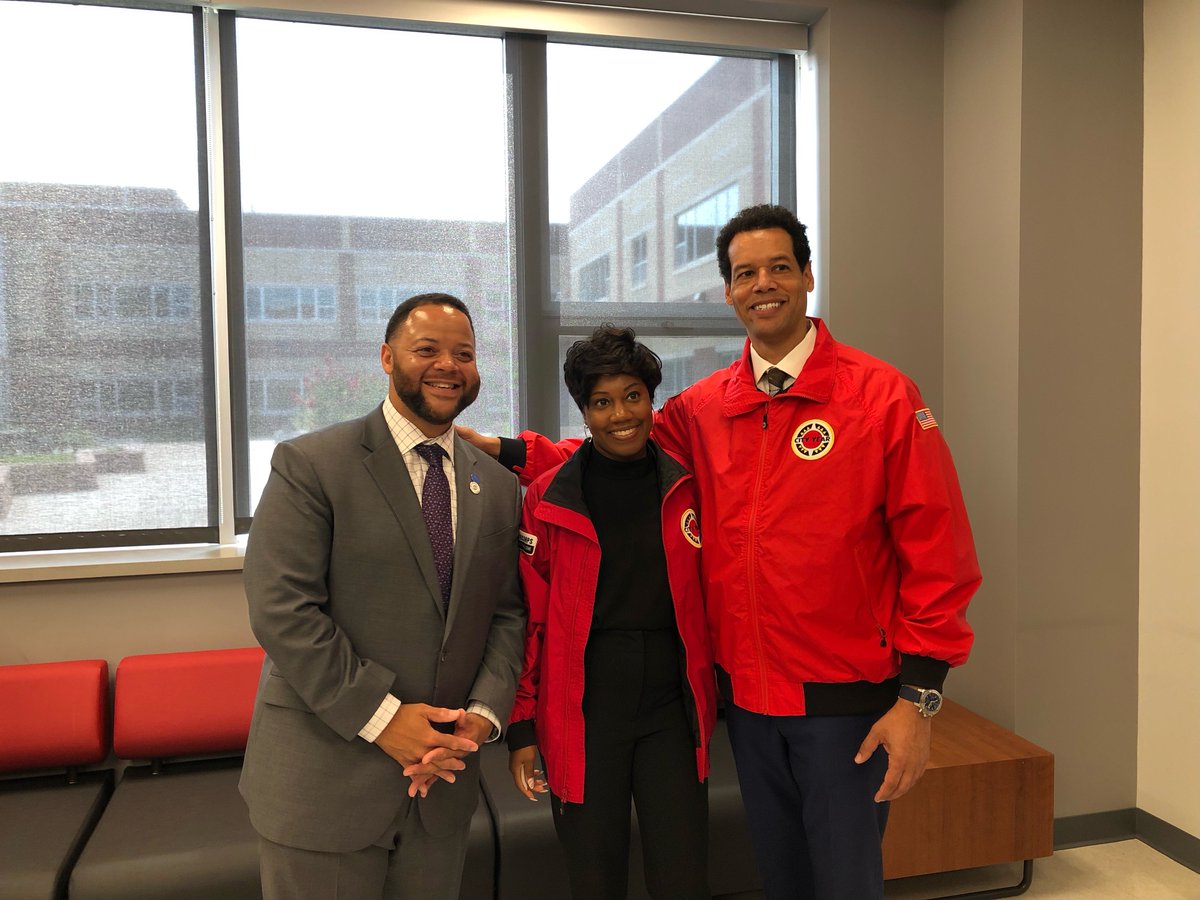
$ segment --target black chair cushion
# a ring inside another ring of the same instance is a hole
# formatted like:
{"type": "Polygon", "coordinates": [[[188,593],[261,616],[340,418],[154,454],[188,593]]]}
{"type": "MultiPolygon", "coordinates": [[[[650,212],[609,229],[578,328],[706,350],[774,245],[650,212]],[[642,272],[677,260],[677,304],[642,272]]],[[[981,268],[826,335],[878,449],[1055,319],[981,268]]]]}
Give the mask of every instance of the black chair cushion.
{"type": "Polygon", "coordinates": [[[66,883],[71,867],[96,823],[112,790],[113,772],[83,773],[76,784],[68,784],[65,775],[0,780],[0,900],[37,900],[66,897],[66,883]]]}
{"type": "Polygon", "coordinates": [[[237,789],[241,763],[239,759],[168,765],[160,775],[151,774],[149,766],[128,767],[70,878],[71,900],[157,900],[168,896],[176,900],[261,900],[258,860],[258,838],[250,823],[246,806],[237,789]]]}

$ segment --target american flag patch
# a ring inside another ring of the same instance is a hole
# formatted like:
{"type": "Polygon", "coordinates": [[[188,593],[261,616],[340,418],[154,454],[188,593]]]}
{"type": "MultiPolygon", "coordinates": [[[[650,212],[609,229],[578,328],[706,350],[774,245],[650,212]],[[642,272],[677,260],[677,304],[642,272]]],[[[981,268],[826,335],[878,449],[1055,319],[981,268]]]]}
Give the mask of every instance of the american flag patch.
{"type": "Polygon", "coordinates": [[[926,430],[938,427],[938,424],[929,408],[923,408],[915,412],[916,419],[921,428],[926,430]]]}

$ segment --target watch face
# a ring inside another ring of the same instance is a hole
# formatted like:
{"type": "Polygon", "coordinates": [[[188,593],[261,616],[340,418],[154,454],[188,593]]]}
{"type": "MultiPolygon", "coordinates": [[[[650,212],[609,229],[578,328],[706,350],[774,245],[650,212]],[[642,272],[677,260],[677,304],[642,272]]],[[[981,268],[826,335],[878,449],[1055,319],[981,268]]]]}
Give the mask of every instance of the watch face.
{"type": "Polygon", "coordinates": [[[940,694],[934,691],[927,691],[921,701],[922,710],[926,715],[931,716],[938,712],[942,704],[942,698],[940,694]]]}

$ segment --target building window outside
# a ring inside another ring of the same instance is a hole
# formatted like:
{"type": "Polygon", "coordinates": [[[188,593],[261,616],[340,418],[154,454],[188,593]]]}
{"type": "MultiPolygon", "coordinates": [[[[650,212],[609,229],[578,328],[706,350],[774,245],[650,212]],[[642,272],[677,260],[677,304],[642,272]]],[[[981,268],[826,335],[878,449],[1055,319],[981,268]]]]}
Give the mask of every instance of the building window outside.
{"type": "Polygon", "coordinates": [[[676,216],[675,227],[675,267],[679,269],[701,259],[715,256],[715,240],[720,229],[738,210],[739,186],[735,183],[708,197],[676,216]]]}
{"type": "Polygon", "coordinates": [[[357,290],[358,312],[358,319],[360,323],[386,323],[397,305],[404,299],[397,299],[403,289],[394,287],[360,286],[357,290]]]}
{"type": "Polygon", "coordinates": [[[194,286],[190,284],[118,284],[90,282],[75,285],[75,313],[82,319],[114,319],[133,320],[186,319],[192,316],[194,309],[194,286]]]}
{"type": "Polygon", "coordinates": [[[245,289],[246,316],[247,322],[333,322],[336,318],[336,288],[332,286],[294,285],[269,284],[265,285],[248,285],[245,289]]]}
{"type": "Polygon", "coordinates": [[[150,378],[133,376],[86,380],[80,383],[78,393],[78,409],[88,420],[135,419],[170,417],[195,417],[200,409],[200,379],[150,378]]]}
{"type": "Polygon", "coordinates": [[[439,285],[360,286],[356,289],[358,310],[358,322],[366,324],[384,324],[388,321],[398,305],[413,296],[428,293],[445,293],[467,300],[462,289],[453,285],[443,284],[439,285]]]}
{"type": "Polygon", "coordinates": [[[642,287],[646,284],[648,275],[648,243],[647,234],[643,232],[630,240],[629,246],[630,266],[630,284],[632,288],[642,287]]]}
{"type": "Polygon", "coordinates": [[[169,383],[168,393],[169,403],[166,411],[172,416],[197,416],[201,410],[201,394],[198,380],[174,380],[169,383]]]}
{"type": "Polygon", "coordinates": [[[581,267],[580,273],[580,291],[579,300],[586,302],[592,302],[606,300],[609,296],[609,258],[607,254],[581,267]]]}
{"type": "Polygon", "coordinates": [[[250,410],[253,414],[274,415],[294,415],[296,400],[304,397],[304,378],[300,376],[285,377],[251,378],[248,382],[248,395],[250,410]]]}

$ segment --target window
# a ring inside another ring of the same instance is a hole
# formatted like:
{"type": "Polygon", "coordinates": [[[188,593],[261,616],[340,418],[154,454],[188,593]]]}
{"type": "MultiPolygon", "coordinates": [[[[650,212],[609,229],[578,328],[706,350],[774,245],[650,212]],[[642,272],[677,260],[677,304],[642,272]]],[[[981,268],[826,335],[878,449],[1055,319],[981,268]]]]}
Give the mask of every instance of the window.
{"type": "Polygon", "coordinates": [[[720,229],[739,209],[737,184],[733,184],[710,196],[676,216],[675,225],[675,265],[678,269],[697,261],[715,256],[715,240],[720,229]]]}
{"type": "Polygon", "coordinates": [[[75,285],[75,316],[84,319],[125,319],[130,320],[189,319],[194,313],[194,286],[190,284],[122,284],[100,283],[94,281],[75,285]]]}
{"type": "Polygon", "coordinates": [[[593,302],[607,299],[609,295],[609,258],[607,254],[582,267],[580,271],[580,288],[579,293],[580,299],[586,302],[593,302]]]}
{"type": "Polygon", "coordinates": [[[516,423],[515,394],[496,386],[513,383],[508,233],[509,191],[505,129],[505,79],[502,41],[493,38],[237,19],[240,155],[244,239],[245,319],[249,330],[273,322],[340,324],[336,330],[299,328],[246,336],[245,368],[264,388],[262,404],[247,413],[241,460],[242,486],[237,499],[239,517],[250,517],[263,484],[256,479],[279,436],[326,425],[377,407],[387,392],[378,359],[383,325],[406,297],[431,290],[457,294],[471,306],[481,340],[480,367],[484,389],[463,420],[483,430],[514,434],[516,423]],[[269,385],[306,378],[309,389],[271,392],[269,385]],[[444,140],[443,135],[460,133],[464,120],[472,123],[470,140],[444,140]],[[295,172],[330,172],[330,178],[305,178],[299,190],[295,172]],[[354,64],[312,66],[313,57],[354,64]],[[436,61],[438,78],[428,77],[436,61]]]}
{"type": "Polygon", "coordinates": [[[305,322],[314,321],[333,322],[336,317],[336,288],[332,286],[288,285],[248,285],[245,290],[246,318],[248,322],[305,322]]]}
{"type": "MultiPolygon", "coordinates": [[[[575,295],[561,298],[563,316],[589,316],[570,304],[596,301],[683,304],[693,308],[665,313],[690,318],[698,314],[725,317],[723,285],[713,258],[716,232],[741,206],[771,201],[772,62],[765,59],[552,43],[547,47],[549,184],[551,221],[564,223],[559,259],[574,274],[575,295]],[[605,253],[611,254],[610,290],[596,294],[596,275],[583,278],[583,269],[605,253]],[[617,293],[625,286],[641,289],[635,297],[617,293]],[[608,75],[617,70],[627,75],[617,82],[608,75]],[[694,310],[697,300],[711,309],[694,310]]],[[[662,321],[664,312],[630,308],[605,314],[662,321]]]]}
{"type": "MultiPolygon", "coordinates": [[[[744,333],[724,304],[710,238],[739,205],[789,198],[794,58],[741,45],[724,54],[715,48],[728,23],[711,16],[680,16],[664,31],[656,14],[641,33],[597,28],[611,44],[555,43],[548,35],[472,22],[409,30],[347,16],[339,4],[320,2],[323,24],[203,7],[154,10],[140,0],[68,3],[0,0],[0,79],[23,90],[0,92],[0,120],[15,135],[0,153],[0,482],[0,551],[153,543],[226,541],[249,524],[278,440],[371,410],[388,392],[378,358],[383,325],[407,296],[439,290],[465,299],[475,319],[483,391],[462,421],[504,435],[528,425],[549,433],[579,418],[561,399],[561,357],[548,352],[606,320],[632,325],[664,357],[663,398],[740,353],[744,333]],[[210,216],[208,173],[217,147],[224,167],[210,216]],[[233,434],[232,456],[226,458],[217,432],[233,434]],[[98,459],[94,485],[76,476],[98,459]]],[[[583,19],[612,13],[581,5],[583,19]]],[[[786,46],[801,46],[800,27],[786,46]]]]}
{"type": "Polygon", "coordinates": [[[629,250],[630,258],[630,283],[633,288],[641,287],[646,284],[648,268],[647,241],[647,235],[643,232],[630,240],[629,250]]]}
{"type": "Polygon", "coordinates": [[[410,297],[426,293],[446,293],[462,298],[465,292],[459,287],[447,284],[437,285],[426,285],[378,286],[362,285],[357,288],[358,302],[358,319],[360,323],[386,325],[397,306],[410,297]]]}
{"type": "Polygon", "coordinates": [[[207,225],[199,173],[194,22],[192,13],[0,1],[0,83],[23,88],[0,92],[0,117],[8,137],[0,154],[0,464],[5,470],[0,517],[0,550],[217,540],[212,467],[216,445],[212,408],[211,349],[207,225]]]}
{"type": "Polygon", "coordinates": [[[290,415],[294,413],[297,402],[305,397],[303,376],[298,375],[291,377],[251,378],[248,383],[248,396],[251,413],[274,415],[290,415]]]}

